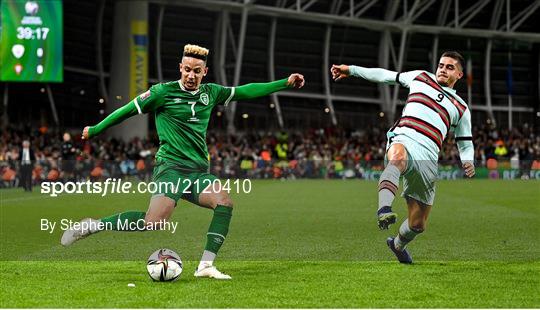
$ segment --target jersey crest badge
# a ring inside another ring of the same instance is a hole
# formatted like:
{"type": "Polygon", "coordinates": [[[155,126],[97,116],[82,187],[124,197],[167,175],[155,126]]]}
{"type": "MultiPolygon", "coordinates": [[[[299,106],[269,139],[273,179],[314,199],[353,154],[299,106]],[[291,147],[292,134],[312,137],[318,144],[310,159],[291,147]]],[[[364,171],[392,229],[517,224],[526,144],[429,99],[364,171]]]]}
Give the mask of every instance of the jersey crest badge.
{"type": "Polygon", "coordinates": [[[208,105],[209,103],[209,97],[206,93],[202,93],[200,96],[200,98],[201,102],[205,105],[208,105]]]}

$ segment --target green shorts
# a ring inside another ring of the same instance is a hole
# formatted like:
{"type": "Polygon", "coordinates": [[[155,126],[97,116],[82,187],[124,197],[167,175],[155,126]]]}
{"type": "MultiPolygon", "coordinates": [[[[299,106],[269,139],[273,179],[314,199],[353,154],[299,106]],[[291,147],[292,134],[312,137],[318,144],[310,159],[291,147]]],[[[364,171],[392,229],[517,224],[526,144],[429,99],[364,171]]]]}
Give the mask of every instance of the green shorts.
{"type": "Polygon", "coordinates": [[[169,197],[177,203],[180,198],[191,202],[195,204],[199,204],[199,195],[205,191],[210,192],[215,180],[219,180],[217,177],[207,172],[193,171],[194,170],[184,168],[173,162],[161,159],[157,159],[153,171],[152,180],[155,190],[152,197],[163,196],[169,197]]]}

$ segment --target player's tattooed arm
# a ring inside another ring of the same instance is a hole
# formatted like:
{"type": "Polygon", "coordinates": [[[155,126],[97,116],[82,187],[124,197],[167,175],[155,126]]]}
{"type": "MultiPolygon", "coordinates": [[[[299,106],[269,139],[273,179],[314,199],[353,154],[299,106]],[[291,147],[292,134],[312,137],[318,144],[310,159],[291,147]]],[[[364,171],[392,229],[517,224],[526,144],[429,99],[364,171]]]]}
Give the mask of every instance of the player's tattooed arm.
{"type": "Polygon", "coordinates": [[[304,76],[298,73],[294,73],[287,78],[275,81],[264,83],[252,83],[239,86],[235,88],[235,92],[232,100],[243,100],[252,99],[268,95],[275,92],[290,88],[294,88],[298,89],[303,87],[305,82],[304,76]]]}

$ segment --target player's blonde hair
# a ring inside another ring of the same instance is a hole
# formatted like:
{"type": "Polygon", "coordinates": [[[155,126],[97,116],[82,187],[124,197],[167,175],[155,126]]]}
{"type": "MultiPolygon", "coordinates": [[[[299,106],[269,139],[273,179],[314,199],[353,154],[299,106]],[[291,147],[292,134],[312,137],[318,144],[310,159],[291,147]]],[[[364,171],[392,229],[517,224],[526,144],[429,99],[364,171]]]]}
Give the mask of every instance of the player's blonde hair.
{"type": "Polygon", "coordinates": [[[191,44],[188,44],[184,46],[183,56],[188,57],[192,57],[200,59],[206,61],[209,51],[208,49],[200,46],[191,44]]]}

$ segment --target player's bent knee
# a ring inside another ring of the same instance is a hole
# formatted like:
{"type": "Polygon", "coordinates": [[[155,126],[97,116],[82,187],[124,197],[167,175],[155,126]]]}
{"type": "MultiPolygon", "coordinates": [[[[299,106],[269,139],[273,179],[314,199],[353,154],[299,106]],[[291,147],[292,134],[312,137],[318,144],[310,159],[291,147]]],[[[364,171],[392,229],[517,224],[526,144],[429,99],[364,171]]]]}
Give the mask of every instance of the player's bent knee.
{"type": "Polygon", "coordinates": [[[231,199],[228,194],[224,192],[219,192],[221,193],[207,194],[201,195],[199,199],[199,205],[203,207],[214,209],[218,206],[223,206],[232,208],[233,207],[233,203],[231,199]]]}
{"type": "Polygon", "coordinates": [[[389,165],[393,165],[395,166],[402,172],[404,171],[407,165],[407,155],[406,151],[404,147],[395,147],[389,151],[387,155],[389,161],[389,165]]]}
{"type": "Polygon", "coordinates": [[[218,199],[216,203],[216,206],[219,205],[231,208],[233,208],[233,203],[232,199],[229,198],[231,197],[223,197],[225,198],[218,199]]]}
{"type": "Polygon", "coordinates": [[[390,160],[389,159],[389,163],[398,166],[396,165],[400,165],[406,163],[406,156],[397,156],[390,160]]]}
{"type": "Polygon", "coordinates": [[[157,222],[166,220],[166,217],[162,216],[148,215],[146,215],[145,220],[145,222],[157,222]]]}

